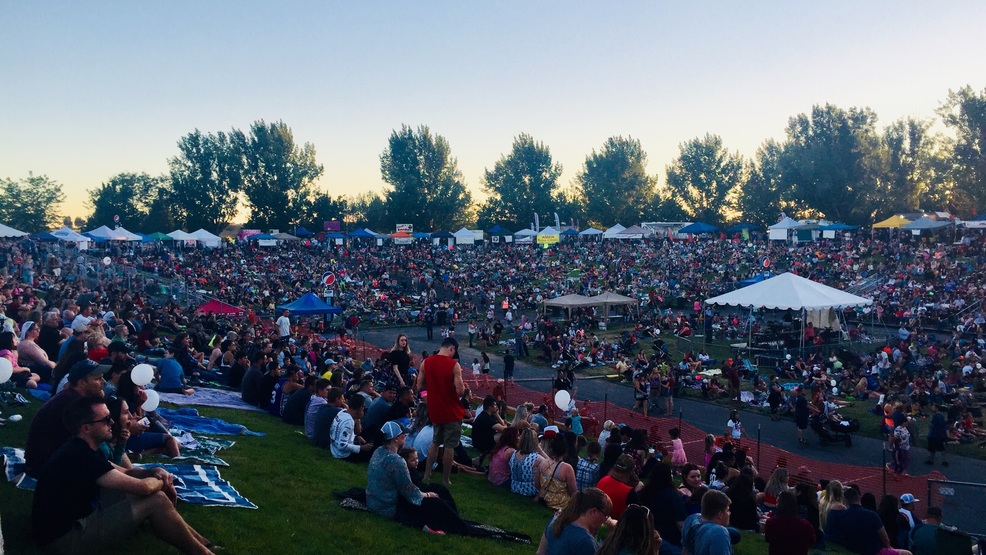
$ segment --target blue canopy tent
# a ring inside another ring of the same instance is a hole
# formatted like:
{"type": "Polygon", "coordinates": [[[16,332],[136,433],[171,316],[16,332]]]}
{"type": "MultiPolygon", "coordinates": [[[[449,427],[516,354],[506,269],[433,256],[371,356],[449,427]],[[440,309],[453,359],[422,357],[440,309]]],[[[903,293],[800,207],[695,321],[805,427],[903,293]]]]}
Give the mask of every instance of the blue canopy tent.
{"type": "Polygon", "coordinates": [[[366,229],[358,229],[346,235],[349,238],[377,238],[377,234],[373,232],[366,229]]]}
{"type": "Polygon", "coordinates": [[[346,235],[340,232],[333,232],[326,235],[325,238],[330,239],[345,239],[346,235]]]}
{"type": "Polygon", "coordinates": [[[512,232],[498,224],[487,230],[487,233],[493,235],[499,235],[503,236],[508,235],[513,235],[513,232],[512,232]]]}
{"type": "Polygon", "coordinates": [[[308,230],[302,226],[296,226],[294,229],[294,235],[300,237],[309,237],[314,235],[314,233],[308,230]]]}
{"type": "Polygon", "coordinates": [[[431,234],[426,232],[414,232],[411,236],[415,239],[427,239],[431,238],[431,234]]]}
{"type": "Polygon", "coordinates": [[[277,306],[278,311],[288,310],[295,315],[311,315],[342,314],[342,309],[325,302],[312,293],[309,292],[291,303],[283,305],[277,306]]]}
{"type": "Polygon", "coordinates": [[[247,240],[257,241],[264,240],[276,240],[276,238],[269,234],[265,234],[261,233],[262,234],[256,234],[248,236],[247,240]]]}
{"type": "Polygon", "coordinates": [[[705,234],[719,232],[717,227],[701,222],[696,222],[682,228],[677,233],[692,234],[705,234]]]}
{"type": "Polygon", "coordinates": [[[57,241],[60,239],[49,232],[45,231],[46,232],[41,232],[34,235],[34,238],[41,241],[57,241]]]}

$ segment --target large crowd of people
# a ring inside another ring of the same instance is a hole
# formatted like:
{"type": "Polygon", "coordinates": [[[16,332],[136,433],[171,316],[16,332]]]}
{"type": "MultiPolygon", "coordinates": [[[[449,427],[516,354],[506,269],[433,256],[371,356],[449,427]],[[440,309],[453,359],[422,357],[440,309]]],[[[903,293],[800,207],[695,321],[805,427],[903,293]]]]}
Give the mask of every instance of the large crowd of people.
{"type": "MultiPolygon", "coordinates": [[[[0,299],[5,305],[0,355],[10,361],[16,386],[49,389],[53,395],[32,421],[25,458],[46,503],[68,506],[57,526],[36,514],[34,531],[40,541],[67,552],[105,540],[101,527],[78,532],[72,527],[107,489],[140,495],[159,513],[131,508],[137,526],[147,520],[160,537],[187,552],[209,552],[211,544],[160,506],[174,503],[169,475],[136,472],[128,462],[144,453],[180,453],[160,416],[142,411],[147,389],[133,382],[137,359],[154,361],[159,390],[193,394],[196,387],[219,385],[239,391],[243,399],[296,426],[338,460],[372,464],[365,500],[372,511],[433,532],[468,533],[451,494],[452,471],[485,474],[492,484],[535,499],[559,512],[540,538],[541,553],[596,552],[595,534],[605,523],[611,532],[600,552],[719,553],[738,537],[731,528],[765,532],[773,553],[799,553],[824,540],[866,553],[917,546],[919,519],[908,512],[906,535],[885,498],[877,509],[862,492],[829,483],[818,500],[813,485],[794,484],[774,470],[766,483],[742,450],[709,448],[706,461],[689,461],[678,447],[667,462],[647,447],[645,433],[607,423],[598,438],[584,429],[573,406],[558,423],[544,405],[519,404],[510,420],[504,400],[491,396],[473,408],[465,377],[477,380],[490,373],[489,357],[460,366],[457,337],[491,351],[500,348],[505,360],[540,355],[558,371],[553,390],[573,389],[577,369],[584,364],[610,364],[634,384],[640,410],[672,411],[677,387],[700,387],[703,394],[741,400],[738,382],[747,371],[738,360],[713,361],[703,352],[688,352],[675,362],[659,338],[703,328],[741,334],[756,324],[734,314],[695,311],[691,305],[769,263],[838,287],[873,279],[873,319],[900,330],[870,352],[818,351],[779,359],[769,381],[754,375],[753,398],[778,414],[791,411],[801,434],[811,421],[839,426],[842,403],[873,399],[894,456],[893,471],[907,473],[916,416],[931,415],[928,450],[944,464],[947,442],[982,441],[972,394],[986,391],[982,313],[964,309],[978,301],[986,285],[980,237],[944,244],[859,237],[804,246],[733,240],[632,243],[610,241],[559,245],[547,250],[518,246],[450,250],[429,245],[331,247],[295,244],[268,250],[248,243],[211,249],[110,245],[109,263],[59,244],[22,239],[2,242],[0,299]],[[610,289],[640,300],[623,314],[629,329],[616,341],[598,338],[596,309],[576,310],[565,323],[548,317],[526,317],[543,300],[569,293],[595,293],[610,289]],[[391,351],[360,360],[350,337],[363,324],[406,323],[440,329],[442,347],[417,357],[401,335],[391,351]],[[313,289],[346,310],[342,325],[326,327],[324,319],[299,326],[298,318],[274,308],[313,289]],[[161,295],[160,280],[170,280],[174,291],[201,291],[247,311],[243,318],[196,312],[177,295],[161,295]],[[52,488],[54,469],[83,452],[89,461],[79,489],[52,488]],[[463,422],[472,424],[471,454],[460,433],[463,422]],[[698,375],[719,368],[725,385],[698,375]],[[791,533],[803,518],[814,535],[791,533]],[[657,340],[652,354],[640,346],[649,335],[657,340]],[[332,286],[319,279],[328,271],[336,276],[332,286]],[[169,523],[169,534],[158,528],[157,517],[169,523]]],[[[729,423],[730,436],[743,435],[738,414],[729,423]]]]}

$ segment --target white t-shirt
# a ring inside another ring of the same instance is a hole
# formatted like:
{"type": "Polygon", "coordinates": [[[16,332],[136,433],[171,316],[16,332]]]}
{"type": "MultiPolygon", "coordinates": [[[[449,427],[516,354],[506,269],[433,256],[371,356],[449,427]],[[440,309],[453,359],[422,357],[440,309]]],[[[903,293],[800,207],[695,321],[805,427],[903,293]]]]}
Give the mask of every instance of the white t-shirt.
{"type": "Polygon", "coordinates": [[[278,328],[279,336],[284,337],[291,335],[291,324],[290,319],[286,316],[282,315],[275,322],[278,328]]]}
{"type": "Polygon", "coordinates": [[[731,429],[731,435],[732,439],[741,439],[742,435],[742,424],[738,421],[728,420],[727,427],[731,429]]]}

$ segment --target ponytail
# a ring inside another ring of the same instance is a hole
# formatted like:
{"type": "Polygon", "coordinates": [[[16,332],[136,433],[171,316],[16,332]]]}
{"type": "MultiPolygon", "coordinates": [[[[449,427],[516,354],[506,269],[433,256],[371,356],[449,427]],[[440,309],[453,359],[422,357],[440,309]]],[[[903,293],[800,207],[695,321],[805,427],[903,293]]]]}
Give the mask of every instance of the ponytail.
{"type": "Polygon", "coordinates": [[[606,514],[612,510],[612,503],[608,495],[598,488],[587,488],[574,494],[569,502],[554,520],[550,531],[556,538],[560,537],[565,527],[585,515],[589,510],[596,509],[606,514]]]}

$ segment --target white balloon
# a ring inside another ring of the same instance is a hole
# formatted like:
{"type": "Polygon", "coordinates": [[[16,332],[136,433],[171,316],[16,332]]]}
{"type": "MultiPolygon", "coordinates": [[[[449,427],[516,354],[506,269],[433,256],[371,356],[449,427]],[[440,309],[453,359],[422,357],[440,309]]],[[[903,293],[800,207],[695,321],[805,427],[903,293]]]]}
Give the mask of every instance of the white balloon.
{"type": "Polygon", "coordinates": [[[153,380],[154,374],[154,370],[152,366],[148,364],[140,364],[135,366],[131,372],[131,377],[134,384],[140,386],[146,386],[153,380]]]}
{"type": "Polygon", "coordinates": [[[555,393],[554,401],[557,407],[562,410],[568,410],[571,399],[570,393],[566,390],[560,390],[555,393]]]}
{"type": "Polygon", "coordinates": [[[13,372],[13,368],[12,364],[8,359],[4,357],[0,357],[0,383],[4,383],[9,380],[13,372]]]}
{"type": "Polygon", "coordinates": [[[106,257],[104,257],[102,261],[104,265],[110,265],[112,261],[110,257],[108,256],[106,257]]]}
{"type": "Polygon", "coordinates": [[[143,403],[141,407],[144,411],[149,412],[156,410],[159,404],[160,400],[159,394],[154,390],[145,390],[147,397],[146,401],[143,403]]]}

